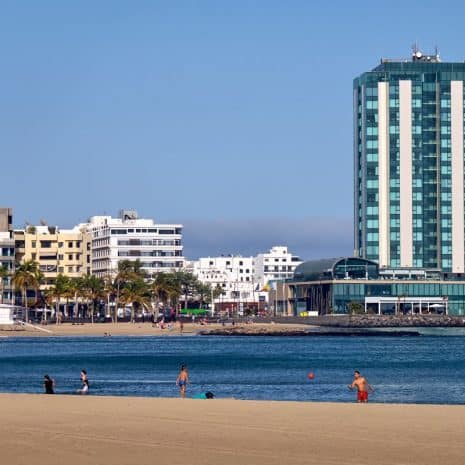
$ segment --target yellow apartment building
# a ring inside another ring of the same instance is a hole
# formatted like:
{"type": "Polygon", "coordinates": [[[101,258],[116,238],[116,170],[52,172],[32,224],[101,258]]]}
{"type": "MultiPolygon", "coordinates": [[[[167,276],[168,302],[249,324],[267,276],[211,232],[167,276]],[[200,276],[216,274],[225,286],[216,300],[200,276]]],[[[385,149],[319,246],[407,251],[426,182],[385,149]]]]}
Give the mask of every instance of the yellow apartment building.
{"type": "Polygon", "coordinates": [[[70,230],[60,229],[54,226],[38,225],[40,226],[29,226],[24,230],[14,230],[15,248],[15,258],[17,263],[29,260],[36,261],[44,277],[41,289],[46,289],[53,285],[56,277],[60,273],[69,277],[79,277],[91,273],[91,237],[85,228],[76,227],[70,230]]]}

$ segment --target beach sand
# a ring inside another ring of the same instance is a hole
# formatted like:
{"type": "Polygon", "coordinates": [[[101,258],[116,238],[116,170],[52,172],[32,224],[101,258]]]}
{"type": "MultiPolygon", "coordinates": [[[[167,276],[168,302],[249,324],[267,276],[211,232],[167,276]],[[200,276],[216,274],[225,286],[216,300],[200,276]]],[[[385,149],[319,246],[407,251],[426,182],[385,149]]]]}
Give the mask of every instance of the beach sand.
{"type": "Polygon", "coordinates": [[[228,400],[201,400],[27,395],[1,394],[0,399],[0,428],[1,462],[10,465],[175,465],[301,465],[305,464],[334,465],[352,464],[383,465],[417,464],[422,465],[462,465],[464,461],[465,406],[398,405],[267,402],[228,400]]]}
{"type": "MultiPolygon", "coordinates": [[[[167,336],[180,335],[180,329],[178,324],[175,324],[172,330],[166,329],[162,330],[151,325],[151,323],[120,323],[116,324],[108,323],[96,323],[92,324],[88,323],[81,325],[74,325],[70,323],[66,323],[58,325],[48,325],[41,327],[51,332],[46,332],[31,328],[14,330],[10,327],[4,325],[0,331],[0,336],[90,336],[102,336],[106,333],[110,333],[113,336],[148,336],[146,335],[167,336]]],[[[247,325],[243,325],[252,331],[268,330],[285,332],[287,330],[309,329],[309,325],[283,324],[259,324],[247,325]]],[[[204,330],[209,330],[223,328],[220,324],[209,324],[205,326],[198,324],[184,323],[183,335],[192,335],[204,330]]],[[[228,328],[231,327],[228,323],[228,328]]]]}

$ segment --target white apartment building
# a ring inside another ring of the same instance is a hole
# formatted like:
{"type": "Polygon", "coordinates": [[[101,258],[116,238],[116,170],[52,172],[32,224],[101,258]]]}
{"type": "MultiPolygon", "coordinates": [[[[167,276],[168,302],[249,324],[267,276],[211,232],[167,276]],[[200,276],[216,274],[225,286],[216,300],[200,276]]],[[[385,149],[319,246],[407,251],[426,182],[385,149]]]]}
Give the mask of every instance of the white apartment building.
{"type": "Polygon", "coordinates": [[[185,260],[183,255],[182,234],[182,224],[157,224],[151,219],[140,219],[136,211],[122,210],[118,219],[110,216],[95,216],[90,218],[86,226],[92,237],[92,273],[97,276],[102,277],[115,273],[118,268],[118,263],[123,260],[140,260],[143,269],[150,277],[159,272],[167,272],[183,269],[185,260]]]}
{"type": "Polygon", "coordinates": [[[301,262],[300,258],[290,253],[287,247],[275,246],[269,252],[260,254],[255,257],[230,256],[212,257],[205,257],[191,263],[190,267],[194,275],[202,282],[210,284],[213,289],[218,286],[223,289],[223,295],[215,300],[215,304],[221,304],[222,308],[239,308],[255,307],[260,309],[260,301],[265,306],[269,301],[270,283],[293,277],[294,270],[301,262]]]}
{"type": "Polygon", "coordinates": [[[266,253],[258,254],[255,258],[255,264],[254,268],[255,272],[254,281],[259,284],[261,289],[270,282],[280,280],[292,278],[296,267],[302,263],[301,259],[288,251],[288,247],[284,246],[274,246],[266,253]]]}
{"type": "Polygon", "coordinates": [[[241,306],[258,301],[258,293],[257,285],[254,281],[254,257],[231,256],[210,257],[200,258],[199,260],[192,262],[191,267],[193,273],[201,282],[210,284],[212,288],[221,287],[223,291],[223,295],[216,299],[214,303],[232,303],[241,306]]]}

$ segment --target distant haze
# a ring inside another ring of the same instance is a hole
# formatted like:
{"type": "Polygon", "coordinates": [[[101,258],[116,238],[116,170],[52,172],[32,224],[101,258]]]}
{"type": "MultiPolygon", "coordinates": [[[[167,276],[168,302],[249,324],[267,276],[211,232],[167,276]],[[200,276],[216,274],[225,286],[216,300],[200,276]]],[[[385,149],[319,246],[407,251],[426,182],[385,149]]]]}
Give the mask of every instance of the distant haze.
{"type": "Polygon", "coordinates": [[[224,254],[238,254],[249,256],[268,251],[274,245],[287,245],[290,251],[303,259],[326,258],[337,256],[349,256],[353,254],[352,231],[352,219],[309,218],[299,219],[290,219],[276,218],[241,220],[191,220],[185,222],[185,255],[190,259],[202,256],[212,256],[224,254]]]}

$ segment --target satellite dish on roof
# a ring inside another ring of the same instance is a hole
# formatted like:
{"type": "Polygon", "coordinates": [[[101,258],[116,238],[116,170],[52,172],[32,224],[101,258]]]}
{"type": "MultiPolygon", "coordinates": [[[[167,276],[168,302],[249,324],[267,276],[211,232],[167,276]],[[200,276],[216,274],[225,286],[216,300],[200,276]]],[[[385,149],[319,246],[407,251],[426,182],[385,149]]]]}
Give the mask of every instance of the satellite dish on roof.
{"type": "Polygon", "coordinates": [[[419,51],[418,50],[415,54],[416,58],[420,59],[422,57],[422,53],[419,51]]]}

